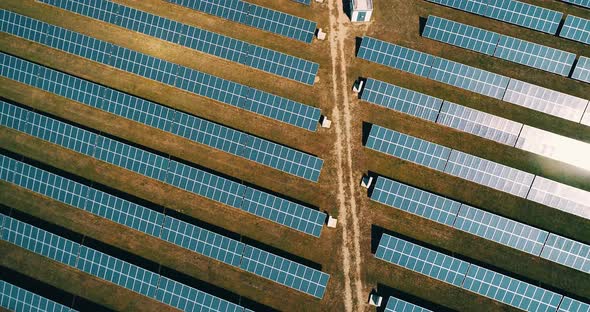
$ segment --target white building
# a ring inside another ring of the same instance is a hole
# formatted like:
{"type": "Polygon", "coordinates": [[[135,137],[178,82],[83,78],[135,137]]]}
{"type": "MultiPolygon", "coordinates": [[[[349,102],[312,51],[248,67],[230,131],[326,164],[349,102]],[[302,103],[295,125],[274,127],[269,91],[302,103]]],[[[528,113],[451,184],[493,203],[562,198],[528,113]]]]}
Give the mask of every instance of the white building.
{"type": "Polygon", "coordinates": [[[351,22],[366,22],[370,21],[373,9],[373,5],[372,0],[351,0],[351,22]]]}

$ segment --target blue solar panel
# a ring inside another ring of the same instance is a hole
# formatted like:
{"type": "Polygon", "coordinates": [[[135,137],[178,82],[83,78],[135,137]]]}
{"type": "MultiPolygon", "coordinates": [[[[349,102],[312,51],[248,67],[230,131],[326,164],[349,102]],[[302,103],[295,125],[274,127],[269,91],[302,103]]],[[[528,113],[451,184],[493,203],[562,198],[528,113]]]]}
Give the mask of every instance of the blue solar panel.
{"type": "Polygon", "coordinates": [[[371,195],[371,199],[394,208],[398,209],[429,219],[449,226],[453,225],[461,204],[460,203],[435,194],[418,189],[405,184],[382,177],[378,177],[371,195]]]}
{"type": "Polygon", "coordinates": [[[510,79],[507,77],[456,62],[437,57],[435,57],[430,70],[429,78],[438,81],[467,90],[488,96],[501,100],[503,96],[510,79]]]}
{"type": "Polygon", "coordinates": [[[502,35],[499,40],[498,45],[493,56],[503,59],[535,68],[568,77],[573,64],[576,58],[576,54],[530,42],[516,38],[502,35]]]}
{"type": "Polygon", "coordinates": [[[90,274],[169,305],[189,311],[217,311],[222,312],[235,311],[239,312],[244,311],[243,307],[234,304],[174,281],[158,274],[93,249],[78,244],[46,231],[4,215],[0,213],[0,219],[4,219],[4,227],[2,239],[90,274]],[[58,256],[63,254],[69,257],[58,256]]]}
{"type": "Polygon", "coordinates": [[[440,113],[436,122],[443,125],[469,133],[507,145],[513,146],[515,145],[523,124],[463,106],[451,102],[445,101],[442,106],[440,113]]]}
{"type": "Polygon", "coordinates": [[[56,302],[41,296],[35,293],[11,284],[0,279],[0,307],[6,308],[12,311],[43,312],[74,312],[75,310],[56,302]]]}
{"type": "Polygon", "coordinates": [[[51,259],[70,266],[75,266],[81,246],[79,244],[25,223],[0,213],[3,218],[2,237],[3,240],[11,243],[51,259]]]}
{"type": "Polygon", "coordinates": [[[541,251],[549,233],[544,231],[482,210],[463,204],[460,209],[456,220],[453,227],[487,239],[537,256],[540,255],[541,251]]]}
{"type": "Polygon", "coordinates": [[[392,68],[415,74],[420,76],[427,77],[434,57],[431,55],[397,45],[369,37],[363,37],[361,43],[357,56],[358,57],[369,61],[388,66],[392,68]]]}
{"type": "Polygon", "coordinates": [[[587,8],[590,8],[590,1],[588,0],[561,0],[564,2],[568,3],[573,4],[587,8]]]}
{"type": "Polygon", "coordinates": [[[568,15],[560,32],[558,36],[565,38],[583,43],[590,44],[590,20],[571,15],[568,15]]]}
{"type": "Polygon", "coordinates": [[[450,153],[449,161],[444,170],[444,172],[485,186],[515,195],[520,197],[525,198],[533,182],[534,175],[529,173],[481,158],[455,150],[450,153]]]}
{"type": "MultiPolygon", "coordinates": [[[[317,74],[318,64],[282,53],[254,45],[229,37],[187,25],[130,7],[118,4],[110,11],[117,13],[115,21],[98,18],[102,20],[135,31],[167,41],[178,44],[228,60],[249,66],[283,77],[307,84],[313,85],[317,74]]],[[[42,2],[94,18],[98,16],[92,11],[84,9],[88,4],[81,0],[69,0],[69,6],[54,0],[43,0],[42,2]]],[[[106,6],[106,0],[95,0],[92,5],[101,6],[106,6]]],[[[287,18],[274,14],[269,11],[273,18],[283,19],[287,18]]]]}
{"type": "Polygon", "coordinates": [[[488,7],[485,16],[524,27],[551,34],[555,34],[562,19],[563,13],[551,10],[523,2],[512,0],[488,0],[488,7]]]}
{"type": "Polygon", "coordinates": [[[238,305],[211,295],[173,280],[163,276],[160,276],[157,293],[155,299],[164,303],[185,311],[200,311],[207,312],[211,311],[230,312],[240,312],[244,311],[244,308],[238,305]]]}
{"type": "Polygon", "coordinates": [[[590,83],[590,58],[588,57],[580,56],[572,74],[571,78],[585,82],[590,83]]]}
{"type": "MultiPolygon", "coordinates": [[[[34,87],[53,93],[96,108],[101,107],[102,98],[100,95],[105,92],[106,88],[88,81],[82,80],[70,75],[66,75],[60,72],[42,66],[38,66],[36,81],[34,87]]],[[[28,62],[20,60],[21,62],[21,66],[28,62]]]]}
{"type": "MultiPolygon", "coordinates": [[[[37,38],[41,44],[50,44],[54,47],[84,57],[151,79],[224,103],[247,110],[312,131],[316,130],[318,121],[321,114],[319,109],[262,91],[232,82],[131,50],[73,32],[59,27],[61,39],[48,41],[43,38],[37,38]],[[79,40],[65,45],[65,37],[79,40]]],[[[33,40],[37,37],[28,35],[29,32],[41,32],[48,28],[58,28],[48,24],[4,10],[0,11],[9,20],[0,22],[3,30],[14,35],[33,40]],[[11,20],[19,20],[30,28],[16,28],[11,26],[11,20]]],[[[308,69],[317,71],[317,64],[301,62],[290,57],[286,64],[292,74],[299,77],[307,74],[303,72],[308,69]]],[[[279,68],[273,62],[263,62],[272,68],[279,68]]],[[[273,57],[283,58],[275,53],[273,57]]]]}
{"type": "Polygon", "coordinates": [[[400,299],[390,296],[388,299],[387,304],[384,311],[387,312],[430,312],[431,310],[426,309],[416,305],[400,299]]]}
{"type": "Polygon", "coordinates": [[[469,263],[446,255],[423,247],[387,234],[383,234],[380,240],[375,256],[377,258],[433,278],[460,287],[470,265],[469,263]]]}
{"type": "Polygon", "coordinates": [[[362,90],[361,99],[378,105],[384,107],[430,121],[436,121],[437,116],[443,102],[442,100],[422,93],[400,87],[370,78],[368,78],[362,90]]]}
{"type": "MultiPolygon", "coordinates": [[[[564,296],[557,312],[585,312],[590,311],[590,304],[586,303],[564,296]]],[[[589,1],[589,5],[590,7],[590,3],[589,1]]]]}
{"type": "Polygon", "coordinates": [[[166,216],[162,229],[162,233],[161,238],[172,243],[182,247],[233,266],[239,267],[244,247],[243,243],[201,228],[180,220],[166,216]]]}
{"type": "Polygon", "coordinates": [[[435,40],[478,52],[489,55],[493,55],[497,44],[500,38],[499,34],[479,28],[435,16],[429,15],[422,36],[435,40]]]}
{"type": "MultiPolygon", "coordinates": [[[[198,1],[188,0],[168,0],[169,2],[181,5],[192,9],[197,10],[266,31],[277,34],[308,43],[312,41],[316,27],[316,23],[296,16],[273,10],[264,7],[239,0],[202,0],[198,1]]],[[[310,0],[298,0],[301,2],[309,5],[310,0]]]]}
{"type": "Polygon", "coordinates": [[[541,257],[581,271],[586,273],[590,273],[590,245],[585,244],[551,233],[549,235],[545,245],[542,250],[541,257]]]}
{"type": "Polygon", "coordinates": [[[206,172],[192,167],[111,139],[95,134],[36,113],[30,112],[27,116],[20,110],[10,108],[10,104],[2,102],[2,119],[3,125],[22,124],[23,120],[18,121],[18,116],[29,118],[32,122],[30,131],[26,133],[42,138],[46,138],[52,142],[75,150],[90,151],[88,155],[98,159],[161,181],[196,194],[243,210],[314,236],[319,236],[325,219],[325,214],[306,207],[258,190],[252,190],[246,198],[248,202],[242,202],[247,186],[206,172]],[[281,209],[285,213],[278,213],[281,209]],[[17,116],[9,115],[13,113],[17,116]]]}
{"type": "Polygon", "coordinates": [[[376,125],[372,125],[365,147],[396,157],[434,169],[443,171],[452,149],[392,130],[382,127],[376,125]]]}
{"type": "Polygon", "coordinates": [[[329,279],[329,275],[320,271],[311,268],[272,254],[257,248],[246,245],[244,250],[243,259],[241,263],[241,268],[245,270],[281,284],[321,299],[323,297],[329,279]]]}
{"type": "Polygon", "coordinates": [[[553,292],[527,283],[493,271],[471,264],[463,284],[463,288],[484,296],[526,311],[537,312],[545,312],[556,311],[563,296],[553,292]]]}

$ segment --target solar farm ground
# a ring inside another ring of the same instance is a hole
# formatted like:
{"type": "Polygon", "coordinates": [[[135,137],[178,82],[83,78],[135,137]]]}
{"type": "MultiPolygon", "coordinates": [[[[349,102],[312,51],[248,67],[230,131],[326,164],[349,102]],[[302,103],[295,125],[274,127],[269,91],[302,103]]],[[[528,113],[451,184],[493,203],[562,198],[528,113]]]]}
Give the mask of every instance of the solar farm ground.
{"type": "MultiPolygon", "coordinates": [[[[328,0],[326,4],[313,3],[311,8],[286,0],[255,0],[251,2],[315,21],[328,32],[329,40],[305,44],[158,0],[120,0],[116,2],[320,63],[319,80],[313,87],[261,72],[173,44],[29,0],[5,0],[0,7],[208,73],[321,108],[323,113],[335,121],[331,129],[309,132],[19,38],[0,32],[1,51],[319,156],[326,161],[318,183],[307,181],[138,123],[0,77],[0,96],[59,118],[220,173],[307,204],[341,218],[337,230],[324,228],[320,239],[312,237],[115,166],[110,165],[4,127],[0,128],[0,140],[3,151],[22,155],[37,164],[96,183],[151,207],[171,209],[189,217],[194,224],[201,224],[232,237],[242,235],[244,241],[253,241],[276,253],[331,274],[325,298],[319,300],[107,220],[1,181],[1,211],[17,210],[104,243],[197,280],[220,296],[255,302],[272,309],[284,311],[373,311],[365,303],[372,287],[387,293],[393,290],[451,310],[480,311],[510,311],[516,309],[373,258],[381,232],[397,234],[547,288],[579,298],[590,298],[590,282],[584,273],[370,201],[365,190],[359,187],[361,176],[371,171],[585,243],[590,243],[590,221],[364,148],[361,141],[367,130],[366,123],[374,123],[590,191],[590,172],[579,168],[359,101],[351,92],[353,82],[360,77],[374,78],[590,143],[588,127],[421,78],[355,58],[359,37],[370,36],[588,99],[590,85],[420,37],[421,20],[431,14],[575,53],[588,54],[583,44],[422,1],[375,1],[373,23],[350,25],[339,0],[328,0]]],[[[169,311],[170,307],[6,243],[0,241],[0,265],[114,310],[169,311]]],[[[544,7],[590,19],[590,11],[555,1],[528,1],[544,7]]]]}

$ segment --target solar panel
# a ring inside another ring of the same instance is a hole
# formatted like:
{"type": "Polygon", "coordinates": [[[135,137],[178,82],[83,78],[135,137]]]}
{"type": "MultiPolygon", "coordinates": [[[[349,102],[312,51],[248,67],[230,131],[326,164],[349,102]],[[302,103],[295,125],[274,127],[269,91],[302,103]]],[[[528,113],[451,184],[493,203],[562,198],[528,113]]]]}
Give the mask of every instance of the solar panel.
{"type": "Polygon", "coordinates": [[[526,197],[535,176],[532,174],[481,158],[455,150],[450,153],[449,161],[444,170],[444,172],[491,188],[505,192],[524,198],[526,197]]]}
{"type": "Polygon", "coordinates": [[[500,35],[494,32],[449,20],[440,17],[429,15],[422,36],[431,39],[446,43],[489,55],[493,55],[497,44],[500,39],[500,35]]]}
{"type": "Polygon", "coordinates": [[[437,116],[442,104],[442,100],[428,95],[370,78],[368,78],[363,88],[361,95],[361,99],[368,102],[397,111],[430,121],[436,121],[437,116]]]}
{"type": "Polygon", "coordinates": [[[329,279],[329,275],[320,271],[311,268],[272,254],[257,248],[246,245],[244,249],[243,259],[241,263],[241,268],[270,280],[321,299],[324,295],[326,286],[329,279]]]}
{"type": "Polygon", "coordinates": [[[502,99],[510,78],[456,62],[437,57],[434,57],[429,77],[431,79],[470,91],[498,99],[502,99]]]}
{"type": "Polygon", "coordinates": [[[590,83],[590,58],[582,56],[580,56],[572,74],[571,78],[581,81],[585,82],[590,83]]]}
{"type": "Polygon", "coordinates": [[[565,38],[587,44],[590,44],[590,20],[571,15],[568,15],[565,21],[559,34],[560,37],[565,38]]]}
{"type": "MultiPolygon", "coordinates": [[[[247,191],[252,195],[245,197],[246,188],[251,188],[244,185],[143,150],[93,133],[30,111],[29,116],[33,130],[26,132],[37,137],[46,139],[53,143],[78,149],[88,146],[88,155],[98,159],[138,173],[196,194],[254,214],[278,223],[317,237],[319,236],[325,220],[325,213],[319,212],[309,208],[258,190],[247,191]],[[243,202],[244,197],[248,202],[243,202]]],[[[2,114],[9,116],[2,119],[8,125],[18,123],[10,121],[8,117],[18,119],[14,116],[6,115],[12,112],[21,116],[21,111],[10,108],[11,104],[2,102],[2,114]]]]}
{"type": "Polygon", "coordinates": [[[558,28],[562,18],[563,13],[519,1],[509,0],[487,0],[488,5],[485,16],[488,17],[546,33],[552,34],[556,34],[558,28]]]}
{"type": "MultiPolygon", "coordinates": [[[[314,22],[292,15],[243,1],[237,0],[219,0],[215,1],[205,0],[198,1],[186,0],[169,0],[169,2],[183,6],[247,25],[266,31],[308,43],[312,41],[317,24],[314,22]]],[[[297,0],[295,1],[309,5],[311,0],[297,0]]]]}
{"type": "Polygon", "coordinates": [[[463,288],[484,296],[526,311],[536,312],[541,311],[556,311],[563,296],[559,294],[490,270],[471,264],[463,284],[463,288]]]}
{"type": "Polygon", "coordinates": [[[470,108],[447,101],[445,101],[442,106],[440,113],[436,122],[443,125],[504,144],[514,146],[516,142],[523,124],[470,108]]]}
{"type": "Polygon", "coordinates": [[[590,246],[552,233],[550,233],[546,243],[541,253],[541,257],[561,264],[581,271],[586,273],[590,273],[590,246]]]}
{"type": "Polygon", "coordinates": [[[452,149],[392,130],[376,125],[372,125],[365,147],[399,158],[431,168],[436,170],[443,171],[450,153],[452,149]]]}
{"type": "Polygon", "coordinates": [[[376,181],[370,198],[375,201],[389,206],[398,209],[450,226],[452,226],[459,211],[461,204],[453,200],[395,181],[379,176],[376,181]]]}
{"type": "Polygon", "coordinates": [[[576,54],[538,44],[512,37],[501,35],[498,44],[493,56],[503,59],[560,75],[568,77],[576,57],[576,54]]]}
{"type": "Polygon", "coordinates": [[[96,250],[84,246],[80,246],[80,251],[77,263],[75,267],[80,270],[128,289],[146,296],[153,298],[155,297],[155,293],[158,288],[159,275],[127,262],[121,260],[96,250]]]}
{"type": "Polygon", "coordinates": [[[527,199],[585,218],[590,220],[590,192],[586,191],[563,184],[538,176],[536,176],[529,193],[527,199]]]}
{"type": "MultiPolygon", "coordinates": [[[[1,14],[7,17],[7,22],[3,19],[0,23],[2,30],[14,35],[29,39],[53,47],[80,56],[123,70],[179,88],[186,91],[287,123],[312,131],[316,130],[321,111],[316,108],[262,91],[178,65],[141,53],[118,46],[51,25],[8,11],[0,10],[1,14]],[[31,32],[36,33],[43,32],[46,28],[59,29],[60,39],[47,41],[45,37],[51,36],[49,33],[44,36],[29,36],[31,32]],[[28,27],[12,27],[12,20],[17,20],[28,27]],[[64,42],[66,38],[75,38],[77,42],[64,42]]],[[[318,69],[316,65],[298,62],[290,58],[286,66],[291,68],[296,76],[303,76],[301,69],[318,69]]],[[[273,68],[279,68],[272,64],[273,60],[264,63],[273,68]]],[[[280,56],[273,54],[275,58],[280,56]]]]}
{"type": "Polygon", "coordinates": [[[504,101],[566,119],[576,122],[580,122],[580,120],[588,103],[588,100],[576,97],[514,79],[511,78],[503,98],[504,101]]]}
{"type": "Polygon", "coordinates": [[[515,147],[573,165],[585,169],[590,170],[590,164],[588,161],[588,155],[590,155],[590,144],[546,131],[525,125],[522,130],[515,147]]]}
{"type": "Polygon", "coordinates": [[[523,251],[537,256],[540,255],[541,251],[549,233],[522,223],[463,204],[460,209],[453,227],[515,249],[523,251]]]}
{"type": "Polygon", "coordinates": [[[40,229],[0,213],[3,218],[2,237],[3,240],[41,255],[69,266],[75,267],[78,256],[81,246],[77,243],[54,234],[40,229]]]}
{"type": "Polygon", "coordinates": [[[11,284],[0,279],[0,306],[13,311],[19,311],[42,312],[46,311],[51,312],[72,312],[77,311],[66,306],[27,290],[11,284]]]}
{"type": "Polygon", "coordinates": [[[204,311],[243,311],[244,308],[182,284],[178,283],[158,274],[101,252],[73,242],[49,232],[4,215],[0,214],[0,218],[4,218],[4,229],[2,239],[9,242],[60,262],[102,279],[170,305],[181,308],[186,307],[194,307],[204,311]],[[55,257],[55,253],[69,255],[74,261],[55,257]]]}
{"type": "Polygon", "coordinates": [[[374,257],[430,277],[457,286],[461,286],[470,264],[466,262],[426,248],[387,234],[383,234],[374,257]]]}
{"type": "Polygon", "coordinates": [[[416,305],[400,299],[390,296],[388,299],[387,304],[384,311],[387,312],[430,312],[431,310],[426,309],[416,305]]]}
{"type": "Polygon", "coordinates": [[[247,212],[273,221],[278,223],[298,230],[307,234],[319,237],[324,223],[326,219],[326,214],[322,212],[308,208],[299,204],[283,199],[274,195],[257,190],[250,187],[245,187],[242,197],[242,204],[241,209],[247,212]]]}
{"type": "Polygon", "coordinates": [[[160,276],[157,293],[155,299],[169,305],[185,311],[206,311],[235,312],[241,312],[245,311],[244,308],[238,305],[211,295],[163,276],[160,276]]]}
{"type": "Polygon", "coordinates": [[[360,58],[396,69],[415,74],[420,76],[427,77],[433,60],[433,56],[428,54],[369,37],[363,37],[357,55],[360,58]]]}
{"type": "MultiPolygon", "coordinates": [[[[231,61],[252,67],[273,74],[310,85],[314,83],[318,68],[318,64],[269,49],[261,47],[229,37],[184,24],[127,6],[117,4],[110,12],[117,15],[115,20],[105,19],[99,19],[119,26],[170,42],[178,44],[231,61]]],[[[41,2],[93,18],[97,18],[96,14],[85,9],[87,5],[83,0],[68,0],[68,5],[56,0],[45,0],[41,2]]],[[[97,0],[92,3],[97,6],[107,6],[103,3],[107,0],[97,0]]],[[[286,18],[277,13],[276,15],[269,11],[266,15],[271,15],[271,18],[286,18]]],[[[270,29],[274,26],[264,26],[270,29]]]]}
{"type": "Polygon", "coordinates": [[[162,228],[162,239],[182,247],[230,265],[238,267],[240,263],[243,251],[244,244],[240,242],[204,229],[180,220],[166,216],[162,228]]]}
{"type": "MultiPolygon", "coordinates": [[[[580,301],[564,296],[557,312],[581,312],[590,311],[590,304],[584,303],[580,301]]],[[[590,7],[590,2],[589,5],[590,7]]]]}
{"type": "Polygon", "coordinates": [[[468,12],[480,15],[485,15],[487,8],[487,0],[426,0],[428,1],[439,4],[447,6],[468,12]]]}

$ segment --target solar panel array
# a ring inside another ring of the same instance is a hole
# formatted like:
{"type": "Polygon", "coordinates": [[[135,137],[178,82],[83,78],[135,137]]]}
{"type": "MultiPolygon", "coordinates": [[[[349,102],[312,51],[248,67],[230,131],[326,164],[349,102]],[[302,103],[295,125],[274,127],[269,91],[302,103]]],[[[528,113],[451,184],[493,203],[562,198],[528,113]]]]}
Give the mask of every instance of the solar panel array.
{"type": "Polygon", "coordinates": [[[580,6],[588,8],[590,8],[590,1],[586,0],[561,0],[564,2],[577,5],[580,6]]]}
{"type": "Polygon", "coordinates": [[[374,79],[368,78],[366,81],[361,94],[361,99],[378,105],[384,107],[430,121],[435,122],[443,101],[437,98],[423,94],[418,92],[403,88],[374,79]]]}
{"type": "Polygon", "coordinates": [[[581,81],[585,82],[590,83],[590,58],[588,57],[580,56],[572,74],[571,78],[581,81]]]}
{"type": "MultiPolygon", "coordinates": [[[[23,71],[33,67],[38,74],[32,86],[54,93],[104,111],[141,123],[226,152],[314,182],[318,181],[323,163],[322,159],[273,142],[256,137],[176,110],[81,79],[17,58],[5,55],[5,70],[11,69],[23,71]]],[[[22,78],[19,82],[28,83],[22,78]]]]}
{"type": "Polygon", "coordinates": [[[590,44],[590,20],[571,15],[568,15],[560,32],[558,36],[586,44],[590,44]]]}
{"type": "Polygon", "coordinates": [[[545,245],[541,253],[541,257],[576,269],[590,274],[590,246],[552,233],[548,237],[545,245]]]}
{"type": "Polygon", "coordinates": [[[575,54],[512,37],[498,34],[487,30],[456,22],[435,16],[430,15],[428,18],[423,34],[424,37],[447,43],[492,56],[564,76],[568,76],[576,57],[575,54]]]}
{"type": "Polygon", "coordinates": [[[243,307],[182,284],[173,282],[184,287],[166,288],[174,294],[175,300],[171,300],[170,295],[166,296],[159,295],[165,291],[167,278],[161,275],[93,249],[5,215],[0,214],[4,224],[2,231],[2,239],[8,242],[84,272],[164,303],[172,305],[180,299],[188,304],[182,307],[190,310],[199,308],[208,311],[244,311],[243,307]]]}
{"type": "Polygon", "coordinates": [[[66,306],[27,290],[9,283],[3,280],[0,280],[0,307],[14,311],[19,311],[42,312],[46,311],[51,312],[74,312],[77,311],[66,306]]]}
{"type": "Polygon", "coordinates": [[[457,201],[392,180],[379,176],[376,181],[370,198],[374,201],[384,204],[390,207],[411,213],[422,217],[466,232],[509,247],[534,255],[539,256],[549,233],[545,231],[461,203],[457,201]]]}
{"type": "MultiPolygon", "coordinates": [[[[219,0],[215,1],[207,0],[167,0],[170,2],[196,10],[250,26],[266,31],[308,43],[311,43],[317,26],[315,22],[295,16],[244,1],[238,0],[219,0]]],[[[298,2],[309,5],[311,0],[295,0],[298,2]]]]}
{"type": "MultiPolygon", "coordinates": [[[[375,257],[402,267],[473,292],[514,307],[527,311],[557,311],[564,296],[548,290],[461,260],[384,233],[379,242],[375,257]]],[[[565,304],[570,304],[568,299],[565,304]]]]}
{"type": "Polygon", "coordinates": [[[371,149],[436,170],[501,191],[537,202],[588,219],[588,203],[590,203],[590,192],[550,180],[516,169],[472,155],[402,133],[376,125],[372,125],[365,146],[371,149]]]}
{"type": "Polygon", "coordinates": [[[357,57],[373,62],[411,73],[480,94],[484,95],[559,117],[577,122],[581,120],[586,106],[590,101],[507,77],[449,60],[368,37],[363,37],[357,57]]]}
{"type": "Polygon", "coordinates": [[[511,0],[426,0],[431,2],[447,6],[480,15],[531,29],[551,34],[556,33],[562,17],[562,13],[519,1],[511,0]]]}
{"type": "Polygon", "coordinates": [[[75,151],[152,178],[159,181],[261,217],[313,236],[319,237],[326,217],[325,213],[318,211],[273,195],[213,174],[146,151],[82,129],[1,101],[2,109],[1,124],[39,138],[75,151]]]}
{"type": "Polygon", "coordinates": [[[431,310],[426,309],[416,305],[400,299],[390,296],[387,301],[387,304],[384,311],[387,312],[430,312],[431,310]]]}
{"type": "Polygon", "coordinates": [[[182,66],[80,34],[5,10],[0,10],[1,18],[0,30],[7,33],[40,43],[73,54],[83,57],[169,85],[197,95],[205,97],[311,131],[315,131],[321,114],[320,110],[316,108],[224,79],[182,66]],[[46,29],[54,29],[56,34],[47,34],[46,29]]]}
{"type": "Polygon", "coordinates": [[[558,312],[579,312],[590,311],[590,304],[584,303],[580,301],[564,296],[564,297],[559,307],[558,312]]]}
{"type": "Polygon", "coordinates": [[[310,85],[314,84],[319,64],[239,40],[165,18],[106,0],[97,0],[90,4],[82,0],[42,0],[41,2],[96,19],[113,24],[202,52],[258,69],[273,74],[310,85]]]}

